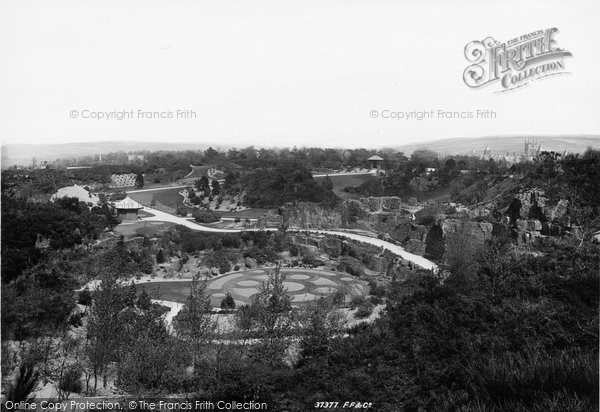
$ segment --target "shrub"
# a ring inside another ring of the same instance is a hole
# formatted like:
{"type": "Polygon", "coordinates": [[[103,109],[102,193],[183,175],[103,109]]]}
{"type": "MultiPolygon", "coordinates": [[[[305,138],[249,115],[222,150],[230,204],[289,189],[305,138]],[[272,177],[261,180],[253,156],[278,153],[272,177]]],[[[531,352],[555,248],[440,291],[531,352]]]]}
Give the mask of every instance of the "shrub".
{"type": "Polygon", "coordinates": [[[188,212],[188,211],[187,207],[183,206],[179,206],[176,210],[176,214],[179,216],[183,216],[183,217],[187,216],[188,212]]]}
{"type": "Polygon", "coordinates": [[[337,290],[332,296],[332,300],[335,306],[336,305],[343,305],[345,302],[346,298],[344,292],[340,290],[337,290]]]}
{"type": "Polygon", "coordinates": [[[82,326],[83,322],[82,321],[83,316],[84,318],[84,313],[82,312],[71,314],[67,321],[69,325],[76,328],[82,326]]]}
{"type": "Polygon", "coordinates": [[[71,367],[62,375],[59,381],[58,388],[59,392],[62,392],[62,398],[67,399],[70,393],[79,393],[82,391],[81,376],[81,370],[75,367],[71,367]]]}
{"type": "Polygon", "coordinates": [[[307,253],[306,255],[302,257],[302,263],[308,266],[310,266],[314,267],[318,261],[314,256],[312,253],[307,253]]]}
{"type": "Polygon", "coordinates": [[[375,282],[371,281],[369,283],[369,294],[376,297],[381,298],[385,297],[387,293],[386,289],[383,285],[379,285],[375,282]]]}
{"type": "Polygon", "coordinates": [[[435,216],[431,215],[426,215],[420,218],[418,224],[426,226],[434,225],[436,223],[436,219],[435,216]]]}
{"type": "Polygon", "coordinates": [[[348,256],[345,256],[340,259],[339,269],[345,271],[350,274],[358,277],[366,275],[365,274],[362,263],[356,259],[348,256]]]}
{"type": "Polygon", "coordinates": [[[291,243],[289,247],[290,255],[294,257],[299,255],[300,251],[299,247],[295,244],[291,243]]]}
{"type": "Polygon", "coordinates": [[[78,303],[85,306],[90,306],[92,302],[92,295],[88,288],[87,287],[79,293],[78,299],[78,303]]]}
{"type": "Polygon", "coordinates": [[[126,192],[117,192],[112,194],[111,194],[109,199],[111,200],[109,201],[117,201],[125,199],[127,196],[126,192]]]}
{"type": "Polygon", "coordinates": [[[355,296],[353,296],[350,301],[350,308],[353,309],[360,306],[365,302],[365,298],[363,296],[357,295],[355,296]]]}
{"type": "Polygon", "coordinates": [[[378,305],[382,303],[383,303],[383,299],[381,297],[377,296],[370,296],[370,302],[374,305],[378,305]]]}
{"type": "Polygon", "coordinates": [[[355,317],[358,318],[364,318],[370,316],[373,310],[373,304],[369,301],[365,301],[359,306],[357,312],[356,310],[355,317]]]}
{"type": "Polygon", "coordinates": [[[15,402],[20,402],[25,401],[29,402],[35,399],[33,395],[40,379],[38,372],[34,370],[33,364],[26,362],[21,362],[17,376],[13,383],[8,385],[4,401],[9,400],[15,402]]]}
{"type": "Polygon", "coordinates": [[[217,214],[213,212],[205,210],[198,210],[200,211],[195,211],[193,214],[195,221],[201,223],[212,223],[220,221],[220,216],[217,214]]]}
{"type": "Polygon", "coordinates": [[[232,296],[228,291],[223,299],[222,298],[221,304],[221,308],[227,310],[235,309],[235,301],[232,296]]]}

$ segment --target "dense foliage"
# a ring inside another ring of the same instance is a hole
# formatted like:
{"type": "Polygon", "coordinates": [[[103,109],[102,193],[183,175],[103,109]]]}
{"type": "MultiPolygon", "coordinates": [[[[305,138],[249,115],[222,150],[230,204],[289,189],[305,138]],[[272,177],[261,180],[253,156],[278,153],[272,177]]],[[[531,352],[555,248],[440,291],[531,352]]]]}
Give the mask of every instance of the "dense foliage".
{"type": "Polygon", "coordinates": [[[262,169],[249,174],[244,179],[244,185],[246,192],[246,204],[253,207],[278,207],[288,202],[294,202],[305,201],[319,203],[325,203],[335,201],[337,198],[330,188],[326,188],[313,180],[311,173],[299,164],[286,164],[270,169],[262,169]]]}
{"type": "Polygon", "coordinates": [[[59,199],[55,202],[31,202],[21,197],[3,196],[2,201],[2,281],[7,282],[18,277],[22,271],[38,262],[41,256],[41,249],[47,246],[51,250],[67,249],[90,240],[97,239],[104,229],[113,227],[119,222],[110,208],[107,204],[89,209],[85,202],[80,202],[75,198],[65,198],[59,199]]]}

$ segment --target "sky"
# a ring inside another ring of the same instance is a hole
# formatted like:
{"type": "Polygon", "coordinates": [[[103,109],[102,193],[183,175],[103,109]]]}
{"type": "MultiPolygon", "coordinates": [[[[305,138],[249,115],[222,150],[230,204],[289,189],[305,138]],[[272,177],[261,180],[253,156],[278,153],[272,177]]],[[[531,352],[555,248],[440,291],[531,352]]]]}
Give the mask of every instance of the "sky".
{"type": "Polygon", "coordinates": [[[136,141],[206,143],[216,146],[234,145],[359,147],[392,146],[443,138],[514,134],[537,135],[576,134],[600,134],[600,81],[599,76],[600,2],[596,1],[367,1],[195,1],[86,1],[3,0],[0,4],[0,135],[2,144],[132,140],[136,141]],[[463,82],[463,72],[469,64],[464,55],[465,44],[491,36],[501,42],[551,26],[560,29],[555,38],[558,46],[574,54],[564,61],[569,74],[552,76],[513,91],[495,94],[500,86],[471,89],[463,82]],[[439,112],[471,112],[493,110],[495,118],[438,118],[439,112]],[[414,119],[391,119],[392,113],[434,110],[436,118],[414,119]]]}

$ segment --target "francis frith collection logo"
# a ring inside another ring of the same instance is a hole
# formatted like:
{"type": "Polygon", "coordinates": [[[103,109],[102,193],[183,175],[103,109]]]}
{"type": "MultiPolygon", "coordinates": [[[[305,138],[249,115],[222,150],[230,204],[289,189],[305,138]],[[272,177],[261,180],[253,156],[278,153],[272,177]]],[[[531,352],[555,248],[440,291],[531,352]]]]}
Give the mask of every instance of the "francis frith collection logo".
{"type": "Polygon", "coordinates": [[[465,84],[473,89],[494,84],[500,84],[500,92],[517,89],[543,78],[567,73],[564,58],[572,56],[571,52],[558,47],[555,36],[558,32],[558,28],[549,28],[522,35],[502,43],[489,36],[482,41],[476,40],[467,44],[464,50],[465,57],[471,64],[464,70],[463,77],[465,84]]]}

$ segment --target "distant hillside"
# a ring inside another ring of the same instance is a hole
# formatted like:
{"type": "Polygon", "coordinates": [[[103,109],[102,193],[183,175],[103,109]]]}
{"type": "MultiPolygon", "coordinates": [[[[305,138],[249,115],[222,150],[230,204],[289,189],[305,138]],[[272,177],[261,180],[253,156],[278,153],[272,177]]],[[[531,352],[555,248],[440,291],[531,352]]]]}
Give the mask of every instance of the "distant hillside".
{"type": "Polygon", "coordinates": [[[523,151],[525,138],[537,139],[543,150],[555,151],[582,152],[588,147],[600,148],[600,135],[567,135],[545,136],[517,135],[511,136],[496,136],[469,138],[456,138],[442,139],[425,142],[403,145],[396,148],[409,154],[416,150],[423,149],[427,149],[435,151],[441,154],[451,155],[460,154],[467,154],[475,150],[476,153],[481,153],[487,145],[493,154],[502,154],[515,152],[520,153],[523,151]]]}
{"type": "Polygon", "coordinates": [[[3,145],[1,152],[2,167],[5,168],[16,164],[25,165],[30,163],[33,157],[40,161],[45,160],[50,161],[58,159],[66,159],[99,154],[105,154],[113,152],[126,152],[144,150],[154,151],[165,150],[204,150],[210,146],[209,144],[201,143],[143,142],[133,141],[115,141],[111,142],[83,142],[64,144],[13,144],[3,145]]]}

